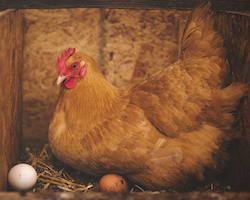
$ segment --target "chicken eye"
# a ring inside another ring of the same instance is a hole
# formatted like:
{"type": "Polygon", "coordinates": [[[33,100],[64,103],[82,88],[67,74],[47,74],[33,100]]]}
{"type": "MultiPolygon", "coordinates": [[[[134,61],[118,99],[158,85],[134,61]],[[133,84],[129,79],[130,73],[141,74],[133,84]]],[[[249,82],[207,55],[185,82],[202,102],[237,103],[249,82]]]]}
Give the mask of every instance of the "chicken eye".
{"type": "Polygon", "coordinates": [[[77,64],[78,63],[73,64],[71,67],[72,69],[76,69],[78,65],[77,64]]]}

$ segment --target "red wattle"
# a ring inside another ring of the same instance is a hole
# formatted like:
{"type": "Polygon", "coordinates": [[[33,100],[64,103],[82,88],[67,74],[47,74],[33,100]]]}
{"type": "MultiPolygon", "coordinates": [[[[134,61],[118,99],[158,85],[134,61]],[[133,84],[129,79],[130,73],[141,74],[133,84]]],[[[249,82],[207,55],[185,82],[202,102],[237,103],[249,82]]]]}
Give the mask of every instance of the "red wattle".
{"type": "Polygon", "coordinates": [[[70,78],[64,81],[65,88],[66,87],[69,89],[73,89],[76,85],[76,79],[77,78],[73,77],[71,78],[70,78]]]}

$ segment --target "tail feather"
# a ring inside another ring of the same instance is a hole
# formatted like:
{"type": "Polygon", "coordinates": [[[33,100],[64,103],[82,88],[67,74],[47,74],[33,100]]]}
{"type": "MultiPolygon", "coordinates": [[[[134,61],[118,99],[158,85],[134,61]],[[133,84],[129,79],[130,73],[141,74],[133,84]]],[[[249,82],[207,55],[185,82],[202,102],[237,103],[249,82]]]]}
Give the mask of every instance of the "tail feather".
{"type": "Polygon", "coordinates": [[[227,130],[231,129],[231,125],[235,123],[235,118],[233,114],[236,110],[240,102],[239,101],[241,98],[247,95],[248,87],[248,85],[243,83],[233,83],[227,87],[223,89],[219,90],[211,96],[211,100],[210,104],[211,108],[207,110],[207,114],[211,117],[210,118],[213,122],[214,123],[219,125],[222,129],[227,130]]]}
{"type": "Polygon", "coordinates": [[[225,88],[221,90],[220,91],[221,95],[224,96],[225,100],[223,103],[223,106],[224,104],[225,108],[230,109],[229,112],[230,112],[234,111],[231,109],[235,109],[238,105],[239,103],[239,99],[247,95],[248,87],[248,85],[243,83],[232,83],[232,84],[225,88]]]}
{"type": "Polygon", "coordinates": [[[229,66],[226,57],[227,53],[227,49],[223,46],[224,44],[222,37],[214,30],[214,20],[213,13],[210,9],[211,4],[209,3],[207,4],[203,4],[194,10],[189,17],[186,23],[182,40],[181,53],[181,57],[180,57],[184,67],[190,75],[194,75],[197,76],[197,71],[201,73],[199,76],[207,81],[211,86],[216,87],[221,85],[225,81],[228,76],[229,72],[229,66]]]}

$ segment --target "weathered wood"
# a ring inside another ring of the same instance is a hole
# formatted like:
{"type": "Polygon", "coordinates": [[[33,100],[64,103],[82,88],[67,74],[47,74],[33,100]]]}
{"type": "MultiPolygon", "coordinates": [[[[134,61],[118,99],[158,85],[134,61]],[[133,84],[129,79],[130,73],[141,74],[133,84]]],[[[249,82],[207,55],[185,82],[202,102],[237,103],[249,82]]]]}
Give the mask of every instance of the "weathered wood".
{"type": "Polygon", "coordinates": [[[91,192],[87,193],[58,193],[60,192],[52,193],[32,193],[30,192],[26,194],[20,194],[16,192],[10,193],[2,192],[4,193],[0,193],[0,200],[19,200],[20,198],[23,200],[42,200],[51,199],[78,200],[84,199],[85,200],[116,200],[120,199],[127,200],[155,200],[153,199],[162,200],[166,199],[171,200],[187,200],[185,199],[194,200],[236,200],[234,199],[241,200],[246,200],[250,199],[250,193],[203,193],[199,192],[187,193],[165,193],[161,194],[141,193],[134,193],[125,195],[119,194],[108,194],[91,192]]]}
{"type": "MultiPolygon", "coordinates": [[[[232,79],[235,79],[237,81],[250,83],[250,17],[235,14],[231,14],[222,12],[218,12],[215,18],[216,29],[220,32],[224,39],[224,43],[228,50],[228,58],[232,72],[233,72],[232,79]]],[[[229,150],[231,153],[231,158],[232,162],[229,166],[229,170],[226,175],[230,179],[232,187],[236,190],[242,191],[245,190],[249,191],[250,189],[250,130],[249,126],[250,122],[250,88],[249,90],[248,98],[245,98],[238,108],[238,112],[237,115],[239,119],[239,124],[236,125],[239,127],[239,132],[241,136],[239,140],[232,145],[229,150]]]]}
{"type": "MultiPolygon", "coordinates": [[[[10,8],[15,9],[28,9],[33,8],[31,9],[58,8],[77,8],[81,7],[92,8],[111,8],[134,9],[176,9],[180,10],[185,9],[189,9],[193,8],[201,2],[201,0],[191,0],[187,1],[183,0],[170,0],[166,1],[160,0],[104,0],[66,0],[62,1],[58,0],[45,1],[29,0],[21,0],[23,1],[15,0],[10,1],[4,1],[0,2],[0,9],[6,9],[10,8]]],[[[211,0],[214,9],[218,10],[237,11],[235,10],[246,11],[250,11],[250,5],[248,0],[211,0]]]]}
{"type": "Polygon", "coordinates": [[[9,167],[15,162],[19,154],[20,135],[21,125],[21,82],[22,56],[22,14],[19,10],[18,12],[0,13],[0,20],[0,64],[1,62],[0,71],[0,141],[0,161],[1,165],[0,170],[0,191],[7,190],[7,175],[9,167]]]}

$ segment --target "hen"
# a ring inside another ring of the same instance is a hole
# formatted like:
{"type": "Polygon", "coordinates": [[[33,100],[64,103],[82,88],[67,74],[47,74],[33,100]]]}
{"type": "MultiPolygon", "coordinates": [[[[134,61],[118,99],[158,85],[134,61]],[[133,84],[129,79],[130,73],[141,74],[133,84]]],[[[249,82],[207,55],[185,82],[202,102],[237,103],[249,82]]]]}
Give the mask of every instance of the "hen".
{"type": "Polygon", "coordinates": [[[182,41],[182,52],[181,57],[178,61],[140,83],[126,89],[119,89],[107,82],[94,60],[89,56],[80,52],[75,52],[75,48],[69,48],[58,60],[59,77],[57,83],[61,84],[58,102],[49,129],[49,139],[52,151],[58,159],[71,166],[88,174],[99,176],[109,173],[115,173],[127,176],[131,180],[150,189],[179,188],[188,186],[191,176],[199,180],[204,180],[204,170],[208,168],[216,171],[227,160],[226,145],[231,139],[237,137],[237,133],[233,127],[236,120],[233,113],[236,109],[240,98],[246,95],[247,85],[233,82],[226,86],[222,86],[229,76],[229,65],[226,59],[227,50],[223,46],[223,40],[219,34],[214,31],[213,15],[209,4],[196,8],[190,15],[186,23],[182,41]]]}

